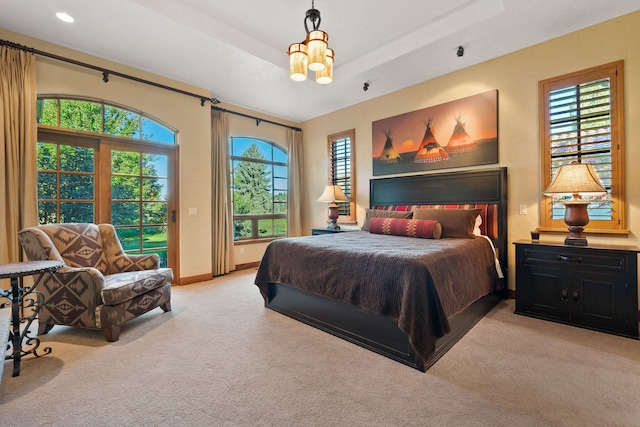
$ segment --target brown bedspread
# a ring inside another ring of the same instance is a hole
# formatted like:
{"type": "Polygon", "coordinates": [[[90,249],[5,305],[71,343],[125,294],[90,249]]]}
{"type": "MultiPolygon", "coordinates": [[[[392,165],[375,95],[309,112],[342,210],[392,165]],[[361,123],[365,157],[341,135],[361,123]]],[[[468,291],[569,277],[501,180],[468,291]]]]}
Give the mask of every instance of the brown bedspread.
{"type": "Polygon", "coordinates": [[[259,267],[255,281],[268,304],[268,283],[287,284],[306,291],[349,303],[375,313],[397,319],[399,328],[409,337],[411,344],[418,354],[426,360],[434,350],[436,339],[450,331],[447,319],[461,311],[476,300],[500,286],[495,267],[494,256],[490,243],[485,238],[436,240],[373,234],[362,231],[341,233],[282,239],[271,242],[267,248],[259,267]]]}

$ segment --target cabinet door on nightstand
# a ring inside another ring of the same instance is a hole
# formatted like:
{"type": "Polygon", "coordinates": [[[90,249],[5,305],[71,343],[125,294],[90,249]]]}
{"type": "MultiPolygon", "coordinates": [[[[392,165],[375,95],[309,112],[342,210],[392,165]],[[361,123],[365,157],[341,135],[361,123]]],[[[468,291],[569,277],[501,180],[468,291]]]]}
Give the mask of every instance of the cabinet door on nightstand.
{"type": "Polygon", "coordinates": [[[628,333],[632,335],[637,334],[638,324],[629,324],[629,319],[637,319],[635,313],[629,313],[629,289],[624,277],[619,275],[604,274],[591,271],[574,271],[572,275],[572,287],[570,297],[572,305],[571,318],[582,325],[628,333]]]}
{"type": "Polygon", "coordinates": [[[516,309],[518,312],[531,313],[558,319],[568,319],[570,315],[570,306],[569,297],[570,291],[569,276],[567,271],[553,266],[535,265],[530,265],[525,263],[522,267],[516,290],[517,294],[517,305],[516,309]]]}

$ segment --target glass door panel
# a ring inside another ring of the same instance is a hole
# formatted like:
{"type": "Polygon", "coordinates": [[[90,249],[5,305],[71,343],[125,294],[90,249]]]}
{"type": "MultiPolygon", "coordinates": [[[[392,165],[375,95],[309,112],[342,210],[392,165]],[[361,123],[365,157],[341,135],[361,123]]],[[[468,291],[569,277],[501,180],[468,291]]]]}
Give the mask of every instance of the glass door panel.
{"type": "Polygon", "coordinates": [[[160,257],[162,267],[168,266],[169,232],[169,201],[168,192],[169,182],[168,175],[170,160],[169,155],[136,151],[111,149],[111,197],[112,201],[111,218],[125,251],[131,253],[157,253],[160,257]]]}

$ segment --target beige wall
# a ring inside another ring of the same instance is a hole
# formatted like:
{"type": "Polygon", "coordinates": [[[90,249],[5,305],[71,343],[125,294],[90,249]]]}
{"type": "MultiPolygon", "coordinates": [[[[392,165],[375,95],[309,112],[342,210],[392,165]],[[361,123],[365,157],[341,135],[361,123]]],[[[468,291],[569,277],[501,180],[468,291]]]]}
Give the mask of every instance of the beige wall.
{"type": "MultiPolygon", "coordinates": [[[[360,223],[368,203],[369,180],[372,176],[371,123],[377,120],[454,100],[493,89],[499,90],[499,165],[508,167],[509,203],[509,242],[529,238],[529,232],[537,227],[539,219],[540,179],[537,88],[540,80],[622,59],[625,61],[626,163],[628,226],[632,235],[618,238],[597,236],[589,237],[589,241],[639,245],[640,223],[640,191],[637,186],[640,181],[640,170],[637,166],[640,155],[640,128],[637,123],[640,112],[640,44],[638,40],[640,24],[640,13],[635,13],[556,39],[384,96],[303,123],[306,166],[305,194],[311,195],[305,201],[307,215],[304,220],[305,230],[325,224],[326,212],[312,197],[321,193],[328,174],[326,135],[356,128],[357,216],[360,223]],[[522,203],[528,207],[528,215],[519,215],[519,207],[522,203]]],[[[509,287],[514,290],[515,278],[514,249],[509,244],[509,287]]],[[[542,240],[563,240],[561,235],[543,235],[542,240]]],[[[375,90],[375,80],[369,90],[375,90]]],[[[340,79],[338,67],[335,78],[340,79]]]]}
{"type": "MultiPolygon", "coordinates": [[[[74,95],[99,99],[144,112],[179,130],[179,199],[180,277],[184,279],[210,277],[212,271],[211,250],[211,148],[210,104],[200,105],[199,99],[117,77],[111,76],[108,83],[103,82],[100,72],[43,57],[37,56],[37,87],[39,95],[74,95]],[[197,215],[189,216],[189,208],[197,208],[197,215]]],[[[40,50],[169,86],[207,97],[213,96],[207,90],[187,85],[135,69],[0,29],[0,38],[40,50]]],[[[264,123],[256,126],[255,121],[237,116],[230,116],[230,128],[232,135],[257,137],[285,145],[285,128],[264,123]]],[[[260,259],[266,243],[235,247],[235,264],[255,262],[260,259]]],[[[222,107],[267,119],[282,122],[273,117],[221,103],[222,107]]]]}

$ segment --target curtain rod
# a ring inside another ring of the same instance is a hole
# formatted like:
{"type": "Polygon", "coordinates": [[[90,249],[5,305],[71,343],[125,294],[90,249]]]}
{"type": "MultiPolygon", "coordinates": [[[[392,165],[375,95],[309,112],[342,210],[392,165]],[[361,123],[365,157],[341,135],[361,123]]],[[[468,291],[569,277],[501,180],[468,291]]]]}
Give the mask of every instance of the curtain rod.
{"type": "Polygon", "coordinates": [[[145,84],[175,92],[200,99],[202,107],[208,101],[215,105],[221,102],[215,98],[208,98],[191,92],[143,79],[122,73],[64,57],[25,46],[12,42],[0,39],[0,46],[5,46],[14,49],[19,50],[65,62],[102,72],[103,76],[103,80],[106,84],[109,80],[109,75],[113,75],[145,84]]]}
{"type": "Polygon", "coordinates": [[[280,123],[264,119],[250,115],[230,110],[215,106],[212,106],[211,109],[218,111],[225,112],[247,118],[254,119],[257,127],[261,122],[263,122],[291,129],[297,131],[302,131],[302,128],[295,127],[280,123]]]}

